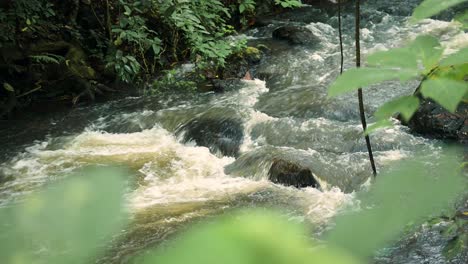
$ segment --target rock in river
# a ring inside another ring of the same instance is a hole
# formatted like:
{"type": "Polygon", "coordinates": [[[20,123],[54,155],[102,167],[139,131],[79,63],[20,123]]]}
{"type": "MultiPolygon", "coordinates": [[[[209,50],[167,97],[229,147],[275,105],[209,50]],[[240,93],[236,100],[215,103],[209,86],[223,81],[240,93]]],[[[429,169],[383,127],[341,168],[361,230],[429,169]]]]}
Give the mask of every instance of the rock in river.
{"type": "Polygon", "coordinates": [[[201,118],[197,119],[194,119],[183,126],[175,133],[183,136],[183,142],[195,141],[199,147],[200,146],[208,147],[214,154],[219,152],[226,156],[231,156],[235,157],[239,155],[239,150],[243,140],[244,134],[241,120],[230,118],[223,119],[211,118],[201,118]]]}
{"type": "Polygon", "coordinates": [[[274,39],[283,40],[287,40],[290,44],[295,45],[311,45],[319,43],[320,40],[315,36],[311,30],[304,26],[293,26],[289,25],[287,26],[283,26],[278,28],[273,31],[272,35],[274,39]]]}
{"type": "Polygon", "coordinates": [[[425,100],[417,111],[408,125],[414,131],[420,134],[427,135],[437,138],[457,140],[463,143],[468,143],[468,103],[463,103],[460,105],[455,113],[451,113],[436,103],[430,100],[425,100]]]}
{"type": "Polygon", "coordinates": [[[320,188],[318,181],[314,177],[310,169],[285,160],[275,159],[268,173],[270,181],[287,186],[293,186],[298,188],[311,187],[316,188],[320,188]]]}

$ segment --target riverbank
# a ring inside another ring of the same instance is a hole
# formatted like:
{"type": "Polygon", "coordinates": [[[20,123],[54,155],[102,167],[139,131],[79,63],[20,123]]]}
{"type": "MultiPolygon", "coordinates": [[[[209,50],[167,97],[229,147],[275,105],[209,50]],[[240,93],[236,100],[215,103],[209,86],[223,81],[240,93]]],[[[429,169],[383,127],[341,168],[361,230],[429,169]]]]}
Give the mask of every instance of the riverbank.
{"type": "Polygon", "coordinates": [[[140,1],[102,1],[70,0],[64,1],[21,0],[3,2],[0,6],[0,27],[4,33],[0,40],[0,68],[3,73],[0,77],[0,118],[7,118],[33,104],[75,105],[114,93],[120,93],[128,89],[141,89],[146,85],[151,91],[160,88],[150,84],[153,80],[164,77],[168,71],[185,63],[194,63],[197,69],[196,76],[202,79],[217,79],[227,64],[247,48],[243,39],[230,37],[252,25],[258,14],[277,13],[296,6],[298,1],[290,1],[285,5],[280,1],[263,0],[253,5],[245,5],[241,8],[244,2],[221,1],[213,0],[201,5],[189,2],[180,3],[169,1],[164,3],[140,1]]]}

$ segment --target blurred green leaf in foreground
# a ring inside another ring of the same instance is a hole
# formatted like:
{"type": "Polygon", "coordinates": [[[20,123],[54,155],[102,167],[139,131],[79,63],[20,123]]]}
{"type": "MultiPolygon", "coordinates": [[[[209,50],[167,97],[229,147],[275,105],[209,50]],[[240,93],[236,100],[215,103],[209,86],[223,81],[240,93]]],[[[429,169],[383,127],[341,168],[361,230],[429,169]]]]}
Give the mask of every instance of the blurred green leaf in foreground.
{"type": "Polygon", "coordinates": [[[122,212],[124,184],[123,177],[123,171],[116,169],[103,168],[83,170],[61,182],[53,185],[40,192],[33,194],[19,205],[10,207],[0,208],[0,259],[2,264],[61,263],[90,263],[98,252],[98,248],[110,240],[110,236],[116,233],[124,222],[125,217],[122,212]]]}

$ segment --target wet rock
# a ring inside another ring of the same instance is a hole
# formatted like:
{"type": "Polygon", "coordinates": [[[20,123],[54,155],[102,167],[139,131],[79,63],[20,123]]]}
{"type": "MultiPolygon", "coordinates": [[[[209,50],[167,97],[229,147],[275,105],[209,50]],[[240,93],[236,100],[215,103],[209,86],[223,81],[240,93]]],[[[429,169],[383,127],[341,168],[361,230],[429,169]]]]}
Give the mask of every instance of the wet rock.
{"type": "Polygon", "coordinates": [[[462,103],[457,110],[456,113],[451,113],[436,103],[430,100],[424,100],[420,107],[409,123],[409,127],[415,132],[437,138],[457,140],[463,143],[468,143],[468,103],[462,103]]]}
{"type": "Polygon", "coordinates": [[[198,87],[201,92],[225,92],[239,89],[242,85],[241,80],[251,80],[255,78],[256,68],[269,48],[262,46],[257,47],[248,47],[241,51],[228,57],[224,68],[215,73],[211,73],[205,74],[207,81],[198,87]]]}
{"type": "Polygon", "coordinates": [[[221,79],[229,80],[230,79],[242,79],[246,74],[248,72],[256,65],[260,62],[264,54],[260,49],[253,47],[247,47],[242,51],[229,57],[227,60],[225,68],[222,71],[220,75],[221,79]]]}
{"type": "Polygon", "coordinates": [[[224,119],[208,118],[202,118],[200,119],[194,119],[183,126],[175,133],[178,135],[182,135],[184,144],[190,141],[195,141],[197,145],[207,147],[214,153],[220,153],[226,156],[231,156],[235,157],[239,155],[239,150],[243,140],[244,133],[242,123],[240,120],[231,118],[224,119]]]}
{"type": "Polygon", "coordinates": [[[298,188],[311,187],[315,188],[319,188],[320,186],[318,182],[314,177],[312,173],[309,169],[288,161],[283,160],[275,159],[268,173],[270,181],[287,186],[293,186],[298,188]]]}
{"type": "Polygon", "coordinates": [[[315,36],[311,30],[304,26],[283,26],[274,30],[272,34],[273,38],[280,40],[285,40],[292,45],[310,45],[319,43],[319,39],[315,36]]]}
{"type": "MultiPolygon", "coordinates": [[[[419,97],[422,102],[418,110],[408,124],[411,129],[417,133],[435,138],[442,139],[456,140],[462,143],[468,143],[468,103],[466,97],[459,105],[455,113],[451,113],[432,100],[426,99],[421,95],[421,89],[422,85],[420,85],[415,92],[415,95],[419,97]]],[[[427,79],[447,78],[445,76],[450,76],[455,80],[462,82],[468,82],[467,64],[455,65],[447,67],[440,66],[433,68],[429,74],[424,78],[427,79]]]]}
{"type": "MultiPolygon", "coordinates": [[[[302,3],[305,4],[317,6],[328,7],[332,7],[337,5],[339,0],[302,0],[302,3]]],[[[347,0],[341,0],[341,3],[344,4],[349,1],[347,0]]]]}
{"type": "Polygon", "coordinates": [[[240,79],[231,79],[227,80],[223,79],[212,79],[207,83],[206,87],[204,87],[205,91],[213,91],[218,93],[237,90],[241,88],[242,87],[242,83],[240,79]]]}

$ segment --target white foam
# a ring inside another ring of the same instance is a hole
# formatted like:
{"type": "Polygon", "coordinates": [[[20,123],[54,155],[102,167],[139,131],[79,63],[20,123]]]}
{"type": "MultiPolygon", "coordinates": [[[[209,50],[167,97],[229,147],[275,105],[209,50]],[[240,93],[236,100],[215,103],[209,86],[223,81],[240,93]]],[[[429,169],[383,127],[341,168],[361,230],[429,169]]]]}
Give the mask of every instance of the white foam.
{"type": "Polygon", "coordinates": [[[311,188],[306,188],[300,196],[304,199],[305,207],[305,212],[307,217],[310,222],[317,224],[322,224],[326,223],[329,219],[336,215],[340,208],[352,206],[356,203],[354,193],[348,194],[343,193],[339,188],[333,188],[327,191],[321,192],[315,189],[311,188]]]}

